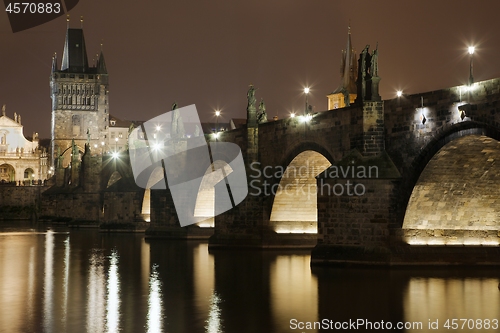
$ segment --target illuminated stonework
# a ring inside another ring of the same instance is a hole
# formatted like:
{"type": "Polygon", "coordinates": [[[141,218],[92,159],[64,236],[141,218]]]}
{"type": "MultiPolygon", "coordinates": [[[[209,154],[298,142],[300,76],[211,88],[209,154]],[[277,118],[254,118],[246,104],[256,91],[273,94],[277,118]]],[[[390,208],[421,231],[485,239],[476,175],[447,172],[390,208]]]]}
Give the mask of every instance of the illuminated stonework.
{"type": "Polygon", "coordinates": [[[470,135],[454,140],[442,148],[430,161],[422,173],[412,193],[407,209],[403,226],[405,239],[411,245],[474,245],[495,246],[500,244],[500,190],[497,183],[500,179],[500,166],[497,161],[500,161],[500,142],[485,136],[470,135]]]}
{"type": "Polygon", "coordinates": [[[274,231],[278,233],[317,233],[317,193],[316,176],[330,166],[330,162],[320,153],[313,151],[305,151],[296,156],[288,166],[282,177],[275,197],[270,219],[270,223],[274,231]]]}

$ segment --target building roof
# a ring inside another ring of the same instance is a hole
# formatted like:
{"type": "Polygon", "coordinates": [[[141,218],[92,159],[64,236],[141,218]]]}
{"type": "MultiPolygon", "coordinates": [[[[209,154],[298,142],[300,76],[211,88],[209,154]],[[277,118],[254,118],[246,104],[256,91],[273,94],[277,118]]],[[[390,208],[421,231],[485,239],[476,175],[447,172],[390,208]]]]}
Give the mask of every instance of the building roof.
{"type": "Polygon", "coordinates": [[[247,122],[247,119],[245,118],[232,118],[230,121],[230,128],[231,130],[239,128],[246,126],[247,122]]]}
{"type": "Polygon", "coordinates": [[[84,35],[82,29],[74,29],[68,28],[67,30],[64,50],[61,67],[61,71],[65,71],[75,73],[81,73],[88,72],[88,62],[86,49],[84,35]]]}
{"type": "MultiPolygon", "coordinates": [[[[69,73],[78,73],[101,74],[108,74],[106,64],[104,58],[103,51],[100,52],[97,57],[97,63],[94,67],[89,67],[83,29],[68,28],[67,30],[65,43],[60,72],[69,73]]],[[[58,64],[57,56],[54,54],[52,61],[52,72],[56,72],[58,64]]]]}
{"type": "Polygon", "coordinates": [[[109,119],[109,125],[112,129],[114,127],[129,128],[131,124],[132,125],[137,126],[135,123],[135,122],[127,120],[123,120],[117,117],[110,114],[109,119]],[[114,126],[113,124],[114,122],[114,126]]]}

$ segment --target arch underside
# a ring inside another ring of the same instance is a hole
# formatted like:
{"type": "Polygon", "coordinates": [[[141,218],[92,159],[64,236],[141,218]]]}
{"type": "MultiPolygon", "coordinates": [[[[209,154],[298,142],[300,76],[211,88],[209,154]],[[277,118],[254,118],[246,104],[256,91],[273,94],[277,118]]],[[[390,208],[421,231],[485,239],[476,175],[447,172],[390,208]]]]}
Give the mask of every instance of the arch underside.
{"type": "Polygon", "coordinates": [[[221,160],[216,160],[211,166],[207,168],[199,188],[198,194],[194,211],[194,216],[201,221],[196,224],[202,228],[213,228],[215,225],[215,185],[217,184],[233,171],[230,165],[221,160]]]}
{"type": "Polygon", "coordinates": [[[404,237],[409,244],[447,245],[498,245],[500,238],[500,185],[500,142],[486,136],[468,135],[453,140],[440,149],[428,163],[421,174],[412,192],[407,208],[403,224],[404,237]]]}
{"type": "Polygon", "coordinates": [[[279,184],[273,188],[269,189],[271,193],[275,195],[270,218],[270,225],[273,230],[278,233],[317,233],[317,186],[315,177],[331,165],[328,159],[322,154],[312,150],[308,150],[300,153],[293,159],[284,171],[279,184]]]}
{"type": "Polygon", "coordinates": [[[164,179],[164,173],[162,167],[156,167],[153,171],[148,180],[144,193],[142,203],[141,214],[143,218],[146,222],[151,222],[151,188],[158,183],[164,179]]]}

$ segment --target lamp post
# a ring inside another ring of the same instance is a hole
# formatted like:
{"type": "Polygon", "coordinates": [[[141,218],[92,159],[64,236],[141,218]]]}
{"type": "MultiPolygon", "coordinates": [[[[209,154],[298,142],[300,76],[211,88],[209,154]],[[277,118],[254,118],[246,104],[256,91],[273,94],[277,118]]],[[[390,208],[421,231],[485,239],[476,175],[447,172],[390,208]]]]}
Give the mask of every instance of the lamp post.
{"type": "Polygon", "coordinates": [[[469,86],[470,86],[474,83],[473,74],[473,57],[475,49],[475,47],[473,46],[469,46],[468,48],[468,52],[470,56],[470,69],[469,82],[469,86]]]}
{"type": "Polygon", "coordinates": [[[304,115],[307,115],[308,113],[308,93],[310,92],[310,88],[309,87],[305,87],[304,89],[305,97],[305,111],[304,115]]]}
{"type": "Polygon", "coordinates": [[[220,110],[216,110],[215,112],[216,118],[216,134],[215,132],[216,141],[217,143],[219,132],[218,123],[219,117],[221,113],[220,110]]]}

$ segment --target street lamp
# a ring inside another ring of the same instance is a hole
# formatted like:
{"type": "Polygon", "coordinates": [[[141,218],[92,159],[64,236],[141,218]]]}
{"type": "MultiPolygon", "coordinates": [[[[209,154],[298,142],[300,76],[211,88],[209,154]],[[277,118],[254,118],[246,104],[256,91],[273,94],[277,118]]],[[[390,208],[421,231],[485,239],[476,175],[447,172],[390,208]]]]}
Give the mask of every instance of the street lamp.
{"type": "Polygon", "coordinates": [[[397,91],[397,96],[398,98],[402,96],[403,92],[400,90],[397,91]]]}
{"type": "Polygon", "coordinates": [[[310,92],[310,88],[309,87],[305,87],[304,90],[305,96],[306,94],[305,101],[305,111],[304,115],[306,115],[308,112],[308,93],[310,92]]]}
{"type": "Polygon", "coordinates": [[[219,117],[221,113],[220,110],[216,110],[215,112],[216,118],[216,143],[218,138],[219,132],[218,123],[219,117]]]}
{"type": "Polygon", "coordinates": [[[475,51],[475,47],[473,46],[469,46],[468,48],[468,52],[470,56],[470,69],[469,82],[469,86],[470,86],[474,83],[473,74],[473,56],[475,51]]]}

